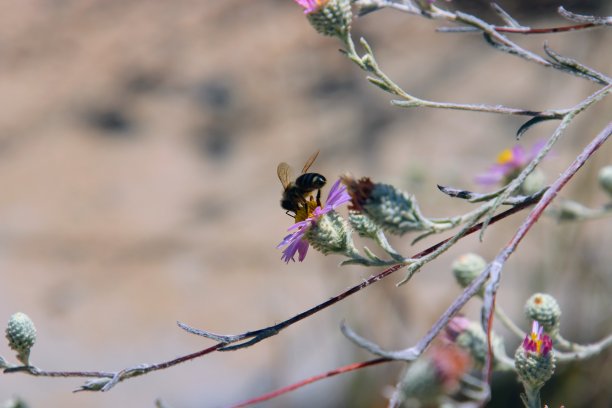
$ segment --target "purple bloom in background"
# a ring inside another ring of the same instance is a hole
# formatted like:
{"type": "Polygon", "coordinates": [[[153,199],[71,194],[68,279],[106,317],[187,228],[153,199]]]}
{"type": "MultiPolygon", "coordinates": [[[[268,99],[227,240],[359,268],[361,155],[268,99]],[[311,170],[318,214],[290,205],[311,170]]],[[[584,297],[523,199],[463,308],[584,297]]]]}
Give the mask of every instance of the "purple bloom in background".
{"type": "Polygon", "coordinates": [[[534,145],[532,149],[528,153],[521,145],[516,145],[511,149],[507,149],[501,152],[497,157],[496,164],[490,167],[487,172],[476,176],[476,183],[483,185],[492,185],[508,181],[514,177],[532,160],[533,160],[544,146],[544,142],[539,142],[534,145]]]}
{"type": "Polygon", "coordinates": [[[332,185],[325,204],[322,208],[318,206],[311,212],[305,220],[297,222],[287,230],[289,231],[296,230],[284,238],[276,248],[285,247],[281,259],[287,263],[291,260],[295,261],[294,256],[298,253],[298,261],[303,262],[309,247],[308,241],[304,237],[305,233],[314,225],[320,217],[342,205],[350,201],[351,199],[344,186],[339,179],[332,185]]]}
{"type": "Polygon", "coordinates": [[[318,11],[330,0],[293,0],[305,9],[303,13],[308,14],[313,13],[318,11]]]}

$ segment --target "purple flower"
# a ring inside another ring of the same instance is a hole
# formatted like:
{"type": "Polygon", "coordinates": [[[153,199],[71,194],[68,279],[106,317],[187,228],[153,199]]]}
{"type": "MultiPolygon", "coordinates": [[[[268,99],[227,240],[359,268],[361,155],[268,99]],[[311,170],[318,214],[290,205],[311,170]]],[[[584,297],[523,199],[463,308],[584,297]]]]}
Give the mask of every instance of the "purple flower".
{"type": "Polygon", "coordinates": [[[314,13],[318,11],[324,6],[326,5],[329,0],[293,0],[305,9],[304,12],[306,14],[314,13]]]}
{"type": "Polygon", "coordinates": [[[284,247],[281,259],[287,263],[291,260],[295,261],[294,257],[297,252],[298,259],[301,263],[304,259],[308,250],[309,244],[303,235],[317,222],[320,217],[337,208],[341,205],[350,201],[351,199],[340,179],[332,185],[325,204],[322,209],[319,205],[311,212],[305,220],[297,222],[287,230],[294,231],[284,238],[277,248],[284,247]]]}
{"type": "Polygon", "coordinates": [[[510,149],[506,149],[497,156],[496,164],[490,167],[487,172],[476,176],[476,182],[482,185],[493,185],[503,181],[507,181],[515,176],[532,160],[533,160],[544,146],[544,142],[539,142],[534,145],[532,149],[528,153],[522,146],[517,145],[510,149]]]}
{"type": "Polygon", "coordinates": [[[532,327],[531,333],[526,336],[524,340],[522,345],[525,350],[529,352],[535,353],[544,357],[548,355],[552,348],[552,342],[551,338],[547,335],[543,333],[543,327],[539,325],[538,321],[534,321],[532,327]]]}

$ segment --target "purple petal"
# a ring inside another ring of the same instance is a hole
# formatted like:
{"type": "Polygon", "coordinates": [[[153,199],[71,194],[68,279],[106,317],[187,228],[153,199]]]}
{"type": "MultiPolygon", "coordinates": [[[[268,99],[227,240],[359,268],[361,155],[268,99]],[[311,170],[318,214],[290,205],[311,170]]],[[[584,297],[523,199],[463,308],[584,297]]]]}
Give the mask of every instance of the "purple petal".
{"type": "Polygon", "coordinates": [[[304,239],[302,239],[297,243],[298,260],[301,262],[305,259],[309,246],[308,242],[304,239]]]}
{"type": "Polygon", "coordinates": [[[350,201],[351,199],[350,195],[347,193],[346,185],[342,184],[340,179],[338,179],[331,188],[326,201],[326,207],[329,206],[334,209],[345,203],[350,201]]]}

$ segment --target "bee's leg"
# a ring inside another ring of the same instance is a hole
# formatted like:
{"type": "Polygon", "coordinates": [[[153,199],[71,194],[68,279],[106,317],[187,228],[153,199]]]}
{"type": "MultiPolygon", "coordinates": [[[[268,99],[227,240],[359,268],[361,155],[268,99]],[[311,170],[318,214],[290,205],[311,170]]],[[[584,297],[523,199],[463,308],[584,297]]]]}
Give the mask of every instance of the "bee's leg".
{"type": "Polygon", "coordinates": [[[286,215],[291,216],[289,217],[295,218],[295,215],[292,215],[290,212],[290,210],[287,210],[286,213],[286,215]]]}
{"type": "Polygon", "coordinates": [[[317,206],[321,207],[321,200],[320,202],[321,194],[321,189],[318,189],[317,192],[316,198],[316,202],[317,206]]]}

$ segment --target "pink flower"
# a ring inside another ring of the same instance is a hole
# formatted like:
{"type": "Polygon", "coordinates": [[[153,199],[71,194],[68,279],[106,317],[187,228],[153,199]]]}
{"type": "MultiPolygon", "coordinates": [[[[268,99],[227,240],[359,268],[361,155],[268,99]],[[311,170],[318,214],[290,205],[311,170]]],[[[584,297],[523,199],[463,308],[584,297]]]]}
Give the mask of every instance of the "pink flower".
{"type": "Polygon", "coordinates": [[[326,5],[329,0],[293,0],[305,9],[304,12],[306,14],[314,13],[318,11],[324,6],[326,5]]]}
{"type": "Polygon", "coordinates": [[[307,231],[314,225],[315,225],[320,217],[329,212],[350,201],[351,199],[349,195],[346,191],[346,187],[338,179],[332,186],[329,193],[325,204],[322,209],[319,205],[313,210],[305,220],[297,222],[287,230],[289,231],[296,230],[284,238],[277,248],[284,247],[281,259],[287,263],[291,260],[295,261],[294,257],[297,252],[300,263],[305,259],[309,246],[308,242],[304,236],[307,231]]]}
{"type": "Polygon", "coordinates": [[[492,185],[509,180],[516,176],[531,160],[533,160],[544,146],[544,142],[538,142],[533,147],[529,153],[523,147],[518,144],[511,149],[506,149],[497,156],[496,164],[492,165],[486,173],[476,176],[476,182],[482,185],[492,185]]]}
{"type": "Polygon", "coordinates": [[[552,349],[552,342],[551,338],[547,335],[543,333],[543,327],[541,327],[537,321],[534,321],[532,327],[531,333],[526,336],[524,340],[522,345],[525,350],[545,357],[552,349]]]}

